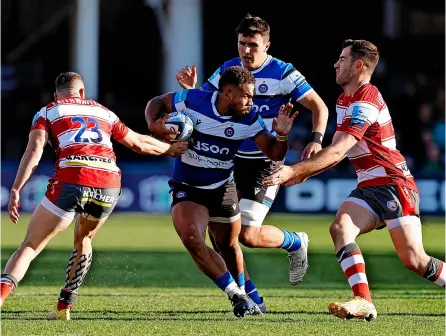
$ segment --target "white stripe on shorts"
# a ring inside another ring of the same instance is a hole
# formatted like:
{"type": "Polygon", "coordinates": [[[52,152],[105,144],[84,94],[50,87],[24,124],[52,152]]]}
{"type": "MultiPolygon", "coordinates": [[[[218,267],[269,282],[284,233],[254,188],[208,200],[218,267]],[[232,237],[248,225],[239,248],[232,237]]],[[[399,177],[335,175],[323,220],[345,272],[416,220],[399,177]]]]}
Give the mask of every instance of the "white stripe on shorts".
{"type": "Polygon", "coordinates": [[[236,215],[228,218],[224,217],[209,217],[209,221],[213,222],[224,223],[231,223],[239,219],[240,217],[240,213],[239,213],[236,215]]]}
{"type": "Polygon", "coordinates": [[[380,221],[380,219],[378,215],[376,213],[364,200],[354,197],[349,197],[344,201],[349,201],[354,203],[366,209],[373,214],[374,217],[379,221],[380,221]]]}
{"type": "Polygon", "coordinates": [[[54,204],[45,196],[41,200],[40,204],[53,214],[59,217],[68,219],[73,220],[76,215],[75,211],[70,212],[62,209],[58,207],[54,204]]]}
{"type": "Polygon", "coordinates": [[[393,219],[387,220],[385,220],[387,226],[389,230],[394,228],[397,227],[412,224],[419,226],[421,229],[421,222],[419,217],[412,215],[408,215],[410,216],[405,216],[393,219]]]}

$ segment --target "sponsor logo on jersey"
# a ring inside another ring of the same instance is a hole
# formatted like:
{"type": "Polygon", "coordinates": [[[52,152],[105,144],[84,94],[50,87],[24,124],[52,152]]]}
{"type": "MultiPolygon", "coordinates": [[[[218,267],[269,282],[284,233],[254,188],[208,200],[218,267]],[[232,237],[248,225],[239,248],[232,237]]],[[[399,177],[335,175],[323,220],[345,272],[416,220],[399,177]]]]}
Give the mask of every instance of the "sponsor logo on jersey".
{"type": "MultiPolygon", "coordinates": [[[[210,152],[216,154],[220,154],[225,155],[229,154],[230,151],[229,148],[223,147],[225,148],[220,148],[219,146],[215,145],[211,145],[207,143],[199,141],[198,140],[194,146],[194,149],[204,152],[210,152]]],[[[225,133],[226,135],[226,131],[225,129],[225,133]]]]}
{"type": "Polygon", "coordinates": [[[357,126],[363,127],[368,118],[368,116],[372,113],[371,109],[368,108],[363,106],[354,106],[353,109],[350,124],[359,125],[357,126]]]}

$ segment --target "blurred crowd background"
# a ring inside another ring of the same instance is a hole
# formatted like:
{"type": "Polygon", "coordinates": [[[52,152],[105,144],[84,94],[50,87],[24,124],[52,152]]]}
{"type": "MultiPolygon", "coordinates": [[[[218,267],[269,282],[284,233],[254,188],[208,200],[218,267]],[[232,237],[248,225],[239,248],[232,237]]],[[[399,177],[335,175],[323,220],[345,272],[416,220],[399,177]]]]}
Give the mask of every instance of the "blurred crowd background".
{"type": "MultiPolygon", "coordinates": [[[[294,65],[322,97],[330,110],[330,118],[324,144],[328,144],[335,130],[336,122],[335,102],[342,89],[335,83],[334,64],[341,50],[341,43],[345,38],[367,39],[376,44],[381,52],[381,59],[372,81],[380,90],[390,109],[397,137],[397,145],[415,176],[444,177],[445,160],[445,70],[444,1],[379,0],[365,3],[345,1],[326,4],[321,1],[308,2],[270,1],[227,1],[194,0],[193,4],[200,5],[202,61],[198,70],[202,80],[210,76],[222,62],[237,56],[237,42],[234,30],[247,12],[263,17],[271,25],[271,43],[270,54],[294,65]],[[323,6],[334,7],[322,11],[323,6]]],[[[1,69],[2,137],[2,161],[15,162],[19,160],[24,150],[33,115],[52,100],[55,77],[61,72],[73,70],[72,42],[74,1],[46,0],[4,0],[2,4],[2,65],[1,69]]],[[[115,112],[132,129],[145,133],[144,108],[148,100],[163,91],[163,43],[162,20],[169,20],[169,11],[175,0],[146,1],[140,0],[101,0],[99,14],[99,66],[97,100],[115,112]],[[160,8],[164,16],[155,10],[154,2],[160,8]]],[[[311,133],[311,114],[297,103],[300,114],[295,123],[286,162],[291,163],[298,161],[311,133]]],[[[149,162],[170,160],[166,158],[140,157],[117,143],[116,150],[119,162],[149,162]]],[[[330,171],[334,174],[354,175],[353,167],[346,161],[330,171]]],[[[51,162],[55,156],[49,149],[43,159],[51,162]]],[[[185,29],[184,40],[195,38],[185,29]]],[[[172,50],[181,56],[184,47],[172,50]]],[[[178,90],[178,86],[168,89],[178,90]]]]}

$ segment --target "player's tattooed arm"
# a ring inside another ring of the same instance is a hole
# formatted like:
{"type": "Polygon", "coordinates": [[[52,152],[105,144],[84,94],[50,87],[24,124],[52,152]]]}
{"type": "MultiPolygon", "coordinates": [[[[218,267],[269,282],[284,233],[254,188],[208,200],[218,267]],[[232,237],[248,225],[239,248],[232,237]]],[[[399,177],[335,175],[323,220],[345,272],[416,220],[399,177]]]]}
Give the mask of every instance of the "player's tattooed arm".
{"type": "Polygon", "coordinates": [[[159,118],[165,113],[170,114],[172,111],[172,98],[174,94],[173,92],[169,92],[164,94],[160,96],[156,96],[147,103],[145,110],[145,118],[150,132],[159,137],[165,140],[171,141],[170,134],[178,134],[178,132],[170,130],[165,127],[165,122],[166,118],[159,118]]]}

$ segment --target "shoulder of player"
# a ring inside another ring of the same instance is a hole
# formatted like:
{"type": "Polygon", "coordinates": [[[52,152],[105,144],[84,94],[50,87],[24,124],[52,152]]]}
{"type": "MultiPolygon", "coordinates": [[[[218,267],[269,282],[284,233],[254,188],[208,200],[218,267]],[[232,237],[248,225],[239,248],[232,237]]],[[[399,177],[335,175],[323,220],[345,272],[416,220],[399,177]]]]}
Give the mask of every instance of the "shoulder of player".
{"type": "Polygon", "coordinates": [[[297,73],[298,71],[297,70],[292,63],[289,63],[279,59],[275,57],[272,57],[270,63],[268,64],[268,68],[274,69],[278,76],[280,76],[280,79],[283,79],[287,77],[292,73],[296,71],[297,73]]]}
{"type": "Polygon", "coordinates": [[[236,57],[236,58],[231,59],[227,61],[222,64],[221,69],[223,71],[232,66],[241,66],[241,61],[240,57],[236,57]]]}
{"type": "MultiPolygon", "coordinates": [[[[210,102],[215,91],[204,91],[200,89],[190,89],[185,91],[185,93],[182,100],[187,102],[187,106],[195,106],[201,104],[205,102],[210,102]]],[[[180,90],[177,94],[181,95],[180,90]]]]}
{"type": "Polygon", "coordinates": [[[370,104],[374,106],[379,109],[382,109],[385,105],[385,103],[382,96],[377,87],[371,84],[372,83],[368,83],[362,87],[357,91],[353,97],[352,103],[356,102],[359,103],[363,103],[370,104]]]}

